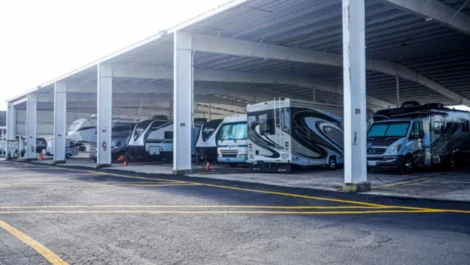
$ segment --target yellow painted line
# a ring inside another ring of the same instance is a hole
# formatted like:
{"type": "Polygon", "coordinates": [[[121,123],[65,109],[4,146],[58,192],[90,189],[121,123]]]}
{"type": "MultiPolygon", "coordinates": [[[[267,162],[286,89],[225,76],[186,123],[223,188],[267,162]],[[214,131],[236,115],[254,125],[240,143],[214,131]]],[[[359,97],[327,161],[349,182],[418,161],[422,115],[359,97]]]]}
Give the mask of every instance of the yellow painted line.
{"type": "Polygon", "coordinates": [[[67,265],[68,263],[63,260],[58,256],[55,254],[50,250],[38,242],[22,232],[11,226],[5,222],[0,220],[0,227],[27,245],[32,248],[47,260],[53,265],[67,265]]]}
{"type": "Polygon", "coordinates": [[[308,206],[310,205],[302,206],[267,206],[259,205],[261,206],[251,205],[88,205],[90,206],[84,205],[70,205],[66,206],[55,205],[51,206],[0,206],[0,209],[31,209],[35,208],[40,209],[63,208],[124,208],[236,208],[259,209],[384,209],[382,208],[363,206],[308,206]]]}
{"type": "Polygon", "coordinates": [[[23,188],[36,188],[41,187],[45,188],[46,187],[155,187],[176,186],[189,186],[198,185],[196,184],[186,184],[178,183],[160,184],[154,183],[156,184],[51,184],[49,185],[45,183],[44,184],[38,185],[24,185],[4,186],[0,186],[0,188],[10,188],[14,187],[23,188]]]}
{"type": "Polygon", "coordinates": [[[351,214],[349,215],[358,214],[372,214],[395,213],[434,213],[429,211],[397,210],[381,210],[359,211],[233,211],[229,210],[209,211],[173,211],[151,210],[106,210],[100,211],[96,210],[86,211],[66,211],[62,210],[58,211],[48,210],[35,210],[31,211],[0,211],[0,214],[131,214],[135,213],[148,214],[254,214],[299,215],[334,215],[351,214]]]}
{"type": "Polygon", "coordinates": [[[60,167],[54,169],[61,169],[73,171],[83,172],[87,172],[93,174],[109,175],[118,177],[136,179],[150,180],[163,181],[173,181],[173,182],[190,184],[227,189],[236,190],[250,192],[283,196],[324,201],[352,204],[359,205],[368,206],[378,208],[391,208],[412,210],[429,212],[433,212],[464,213],[470,213],[470,211],[463,210],[449,209],[439,209],[427,208],[413,207],[401,206],[385,205],[362,202],[358,201],[335,199],[323,197],[311,196],[289,193],[268,191],[262,190],[251,189],[241,188],[229,186],[210,184],[201,183],[197,182],[193,182],[155,178],[142,177],[126,175],[105,172],[101,172],[88,170],[74,169],[61,167],[60,167]]]}

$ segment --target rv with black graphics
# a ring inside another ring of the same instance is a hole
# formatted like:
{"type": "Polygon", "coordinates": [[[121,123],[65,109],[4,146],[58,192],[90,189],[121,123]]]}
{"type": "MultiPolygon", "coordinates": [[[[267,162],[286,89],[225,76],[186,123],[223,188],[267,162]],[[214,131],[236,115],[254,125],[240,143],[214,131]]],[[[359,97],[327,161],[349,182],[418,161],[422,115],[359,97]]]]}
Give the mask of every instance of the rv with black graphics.
{"type": "MultiPolygon", "coordinates": [[[[129,159],[136,160],[171,160],[173,155],[173,121],[162,115],[156,115],[150,120],[145,120],[136,124],[132,133],[128,141],[127,154],[129,159]]],[[[196,156],[196,140],[199,135],[201,127],[207,120],[203,118],[195,118],[192,130],[191,131],[191,152],[192,156],[196,156]]]]}
{"type": "Polygon", "coordinates": [[[292,99],[281,99],[247,105],[248,139],[248,161],[254,171],[275,172],[291,172],[291,165],[306,166],[326,166],[332,169],[343,163],[343,145],[342,108],[335,105],[292,99]]]}
{"type": "Polygon", "coordinates": [[[157,115],[149,120],[143,120],[136,124],[128,142],[127,155],[131,160],[171,160],[173,152],[173,121],[169,120],[167,116],[157,115]]]}
{"type": "Polygon", "coordinates": [[[218,131],[223,120],[221,119],[214,119],[216,120],[211,120],[203,124],[202,124],[199,135],[198,135],[196,143],[196,155],[198,161],[213,161],[217,159],[217,143],[216,139],[218,131]]]}
{"type": "Polygon", "coordinates": [[[375,112],[374,121],[367,134],[367,162],[369,168],[399,169],[401,173],[408,173],[416,167],[429,167],[438,165],[442,166],[453,167],[458,158],[470,155],[470,112],[447,108],[439,103],[421,105],[417,102],[411,101],[402,104],[401,108],[388,109],[375,112]]]}

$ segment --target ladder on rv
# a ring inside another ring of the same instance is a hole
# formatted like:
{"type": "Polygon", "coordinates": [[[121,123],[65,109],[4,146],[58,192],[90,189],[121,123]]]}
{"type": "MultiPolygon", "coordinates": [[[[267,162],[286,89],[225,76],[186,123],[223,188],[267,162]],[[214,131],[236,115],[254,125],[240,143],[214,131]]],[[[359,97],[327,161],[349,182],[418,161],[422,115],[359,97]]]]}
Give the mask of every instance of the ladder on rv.
{"type": "Polygon", "coordinates": [[[276,142],[280,149],[284,149],[284,134],[282,133],[282,129],[285,121],[283,121],[282,116],[281,109],[282,111],[282,105],[281,98],[276,99],[275,97],[273,101],[274,102],[273,106],[274,116],[274,126],[275,130],[274,130],[276,142]]]}

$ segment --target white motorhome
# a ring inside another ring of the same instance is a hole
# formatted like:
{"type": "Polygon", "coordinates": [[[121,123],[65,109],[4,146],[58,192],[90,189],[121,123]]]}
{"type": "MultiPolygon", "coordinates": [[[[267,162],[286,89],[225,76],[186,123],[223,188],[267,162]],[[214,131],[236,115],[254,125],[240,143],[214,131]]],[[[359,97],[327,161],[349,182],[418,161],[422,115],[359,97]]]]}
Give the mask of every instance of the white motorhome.
{"type": "Polygon", "coordinates": [[[332,169],[343,162],[343,135],[342,118],[343,112],[342,108],[335,105],[292,99],[287,98],[247,105],[248,139],[248,162],[252,164],[252,169],[256,171],[289,172],[292,165],[309,166],[325,165],[332,169]]]}
{"type": "Polygon", "coordinates": [[[173,121],[168,119],[166,116],[158,115],[149,120],[145,120],[136,124],[129,140],[127,151],[129,158],[133,160],[149,160],[153,159],[162,160],[171,160],[173,151],[173,121]]]}
{"type": "Polygon", "coordinates": [[[221,119],[215,119],[202,124],[199,135],[198,134],[196,145],[196,150],[197,160],[202,161],[213,161],[217,159],[217,144],[216,139],[217,133],[223,120],[221,119]]]}
{"type": "Polygon", "coordinates": [[[246,163],[247,161],[248,142],[247,137],[247,114],[240,114],[238,115],[233,115],[225,117],[222,122],[216,136],[217,142],[217,150],[218,156],[217,161],[221,163],[226,163],[233,167],[234,167],[241,163],[246,163]]]}

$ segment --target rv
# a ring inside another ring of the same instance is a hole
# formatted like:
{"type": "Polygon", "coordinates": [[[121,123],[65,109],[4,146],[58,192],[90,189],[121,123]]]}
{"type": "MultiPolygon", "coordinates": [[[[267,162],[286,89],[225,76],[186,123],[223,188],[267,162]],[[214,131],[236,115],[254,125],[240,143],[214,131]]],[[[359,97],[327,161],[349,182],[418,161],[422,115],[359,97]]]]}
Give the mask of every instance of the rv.
{"type": "Polygon", "coordinates": [[[207,123],[207,119],[205,118],[195,118],[194,121],[194,123],[191,134],[191,154],[193,158],[197,159],[197,155],[196,146],[203,124],[207,123]]]}
{"type": "Polygon", "coordinates": [[[222,122],[219,129],[216,137],[217,141],[217,150],[218,156],[217,161],[221,163],[226,163],[233,167],[240,163],[246,163],[247,159],[247,152],[248,148],[247,139],[247,114],[241,114],[239,115],[233,115],[225,117],[222,122]]]}
{"type": "Polygon", "coordinates": [[[91,118],[84,118],[78,119],[73,122],[69,128],[67,135],[70,140],[76,143],[92,143],[96,144],[97,138],[97,121],[96,117],[92,116],[91,118]]]}
{"type": "Polygon", "coordinates": [[[333,169],[343,162],[343,147],[342,108],[335,105],[291,99],[281,99],[253,104],[247,106],[248,138],[248,162],[252,164],[252,170],[257,171],[284,172],[290,172],[292,165],[305,166],[314,166],[323,165],[333,169]]]}
{"type": "Polygon", "coordinates": [[[196,146],[197,160],[202,161],[212,161],[217,159],[217,144],[216,139],[217,133],[220,127],[220,125],[223,120],[221,119],[215,119],[217,120],[212,120],[205,123],[201,126],[200,132],[197,138],[196,146]]]}
{"type": "MultiPolygon", "coordinates": [[[[87,143],[96,144],[97,140],[97,120],[95,116],[90,118],[84,118],[78,119],[72,123],[69,129],[68,134],[68,138],[72,141],[76,143],[87,143]]],[[[128,137],[132,132],[136,123],[136,122],[132,120],[118,119],[112,119],[112,137],[128,137]]]]}
{"type": "Polygon", "coordinates": [[[455,158],[465,153],[470,154],[470,136],[469,129],[470,112],[450,109],[438,103],[421,105],[414,101],[405,103],[399,108],[382,110],[375,113],[374,122],[367,134],[367,163],[369,168],[379,168],[398,169],[402,173],[408,173],[416,167],[430,167],[434,165],[440,165],[454,167],[455,158]]]}
{"type": "Polygon", "coordinates": [[[133,160],[148,160],[152,159],[163,160],[171,160],[173,151],[173,121],[168,119],[166,116],[158,115],[149,120],[145,120],[136,124],[129,140],[127,151],[129,158],[133,160]]]}

